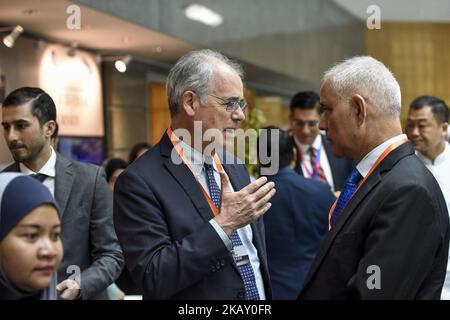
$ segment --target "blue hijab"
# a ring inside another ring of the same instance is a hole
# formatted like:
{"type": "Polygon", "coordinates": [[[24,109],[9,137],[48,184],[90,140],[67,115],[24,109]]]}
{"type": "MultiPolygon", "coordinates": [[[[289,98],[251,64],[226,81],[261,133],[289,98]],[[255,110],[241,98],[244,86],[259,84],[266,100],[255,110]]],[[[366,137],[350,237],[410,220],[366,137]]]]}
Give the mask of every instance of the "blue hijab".
{"type": "MultiPolygon", "coordinates": [[[[13,228],[26,216],[34,209],[44,204],[52,204],[58,211],[58,207],[53,197],[49,191],[42,183],[31,177],[18,173],[0,173],[0,243],[4,239],[13,228]]],[[[34,298],[44,300],[57,300],[56,286],[57,282],[56,273],[53,274],[52,281],[49,287],[36,293],[26,293],[19,289],[9,281],[4,272],[0,260],[0,299],[21,299],[34,298]]]]}

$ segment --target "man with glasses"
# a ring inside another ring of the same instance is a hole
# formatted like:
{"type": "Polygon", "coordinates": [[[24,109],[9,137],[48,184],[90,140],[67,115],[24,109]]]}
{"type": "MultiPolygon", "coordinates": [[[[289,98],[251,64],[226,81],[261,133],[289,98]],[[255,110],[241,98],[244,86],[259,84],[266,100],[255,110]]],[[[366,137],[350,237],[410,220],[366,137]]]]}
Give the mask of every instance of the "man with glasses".
{"type": "Polygon", "coordinates": [[[130,165],[119,177],[115,185],[114,204],[115,227],[125,255],[127,266],[134,280],[142,286],[145,299],[242,299],[251,300],[272,298],[268,272],[262,216],[272,206],[268,202],[275,193],[274,184],[263,177],[251,183],[245,166],[223,150],[226,143],[233,140],[235,130],[243,119],[246,106],[243,96],[242,72],[240,66],[219,53],[209,50],[189,52],[177,62],[170,72],[167,81],[167,92],[171,117],[171,125],[158,144],[130,165]]]}
{"type": "Polygon", "coordinates": [[[319,125],[320,115],[320,108],[319,97],[314,91],[303,91],[298,93],[291,99],[290,108],[291,111],[290,115],[291,129],[296,149],[296,162],[295,171],[309,179],[318,180],[329,184],[333,191],[339,191],[341,190],[346,178],[351,171],[353,166],[352,161],[346,158],[338,158],[333,155],[330,145],[325,136],[320,133],[319,125]]]}

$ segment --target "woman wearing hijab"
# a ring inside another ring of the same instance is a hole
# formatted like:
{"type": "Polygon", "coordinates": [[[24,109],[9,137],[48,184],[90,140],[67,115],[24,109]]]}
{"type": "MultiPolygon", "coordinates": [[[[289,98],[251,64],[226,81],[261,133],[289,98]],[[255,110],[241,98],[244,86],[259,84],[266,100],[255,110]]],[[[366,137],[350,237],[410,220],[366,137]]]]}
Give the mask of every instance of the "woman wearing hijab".
{"type": "Polygon", "coordinates": [[[58,212],[58,207],[49,190],[34,178],[17,173],[0,173],[0,299],[30,299],[53,300],[57,299],[56,286],[56,272],[62,258],[63,252],[62,244],[59,236],[61,227],[58,212]]]}

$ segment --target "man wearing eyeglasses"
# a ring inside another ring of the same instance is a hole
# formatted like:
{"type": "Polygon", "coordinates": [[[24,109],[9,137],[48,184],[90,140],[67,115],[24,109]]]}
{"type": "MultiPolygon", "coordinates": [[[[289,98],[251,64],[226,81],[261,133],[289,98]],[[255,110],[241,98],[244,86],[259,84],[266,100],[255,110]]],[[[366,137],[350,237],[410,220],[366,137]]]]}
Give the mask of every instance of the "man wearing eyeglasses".
{"type": "Polygon", "coordinates": [[[234,139],[234,131],[245,117],[244,110],[246,106],[243,96],[242,72],[240,66],[219,53],[209,50],[189,52],[177,62],[170,72],[167,81],[167,92],[171,117],[171,125],[158,144],[134,162],[120,176],[115,184],[114,205],[115,227],[126,258],[127,267],[135,281],[143,287],[144,299],[196,299],[251,300],[268,299],[272,297],[268,272],[262,216],[271,207],[269,201],[275,193],[274,184],[263,177],[251,183],[245,167],[233,156],[223,151],[226,141],[234,139]],[[214,149],[210,148],[213,140],[214,149]]]}
{"type": "Polygon", "coordinates": [[[329,184],[333,191],[340,191],[353,167],[352,161],[346,158],[338,158],[332,154],[331,146],[324,135],[321,134],[318,126],[320,118],[320,108],[319,97],[314,91],[303,91],[298,93],[291,99],[290,106],[291,114],[290,112],[291,129],[296,149],[296,162],[295,171],[302,175],[308,179],[318,180],[323,182],[329,184]]]}

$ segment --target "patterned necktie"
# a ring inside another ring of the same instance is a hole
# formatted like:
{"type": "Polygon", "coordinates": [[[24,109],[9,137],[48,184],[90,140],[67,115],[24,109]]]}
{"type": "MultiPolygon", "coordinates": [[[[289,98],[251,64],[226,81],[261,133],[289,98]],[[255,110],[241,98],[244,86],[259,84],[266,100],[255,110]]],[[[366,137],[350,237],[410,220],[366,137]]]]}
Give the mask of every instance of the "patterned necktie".
{"type": "Polygon", "coordinates": [[[323,169],[320,164],[320,160],[316,165],[317,157],[317,151],[312,145],[309,149],[309,153],[311,162],[312,172],[312,176],[315,176],[315,179],[323,182],[328,183],[328,182],[325,176],[323,169]]]}
{"type": "Polygon", "coordinates": [[[36,174],[31,174],[30,176],[34,178],[42,183],[48,176],[44,174],[38,173],[36,174]]]}
{"type": "Polygon", "coordinates": [[[342,191],[339,197],[335,208],[331,217],[330,224],[332,226],[340,215],[348,202],[352,197],[357,188],[362,177],[355,167],[347,179],[342,191]]]}
{"type": "MultiPolygon", "coordinates": [[[[247,300],[258,300],[260,299],[252,266],[251,266],[250,262],[245,264],[237,266],[240,274],[243,280],[246,293],[245,298],[247,300]]],[[[212,165],[205,163],[204,167],[207,175],[207,180],[210,192],[211,197],[216,207],[220,209],[220,200],[221,194],[219,186],[218,186],[214,177],[214,170],[212,165]]],[[[231,239],[233,247],[242,246],[243,244],[236,230],[232,234],[231,239]]]]}

